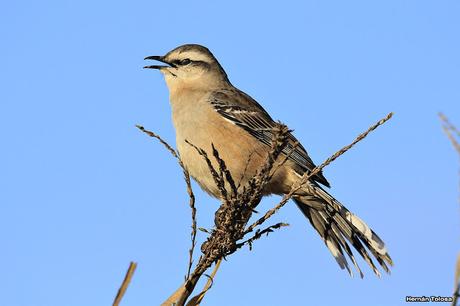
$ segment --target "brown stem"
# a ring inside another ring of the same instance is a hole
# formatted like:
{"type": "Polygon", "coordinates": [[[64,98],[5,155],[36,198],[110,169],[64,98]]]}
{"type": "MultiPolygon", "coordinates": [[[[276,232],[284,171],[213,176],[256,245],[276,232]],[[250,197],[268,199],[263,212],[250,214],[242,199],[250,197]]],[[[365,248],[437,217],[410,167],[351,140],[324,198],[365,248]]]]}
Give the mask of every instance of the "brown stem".
{"type": "MultiPolygon", "coordinates": [[[[356,138],[350,145],[346,146],[337,152],[318,167],[304,174],[291,188],[290,192],[284,196],[279,204],[245,230],[252,213],[259,203],[263,195],[263,190],[270,180],[272,172],[278,158],[285,148],[288,142],[289,131],[286,126],[279,124],[273,129],[273,137],[270,150],[267,155],[266,161],[253,178],[252,177],[240,193],[235,194],[238,189],[225,163],[220,157],[217,151],[213,146],[213,156],[217,163],[215,168],[205,151],[186,141],[190,145],[202,156],[219,191],[222,202],[215,214],[215,226],[211,234],[201,247],[202,255],[194,269],[185,282],[163,305],[172,305],[183,306],[192,294],[200,278],[212,264],[224,259],[239,249],[242,245],[249,244],[263,234],[268,233],[285,225],[283,222],[259,231],[245,242],[238,243],[243,239],[246,234],[254,230],[263,223],[288,201],[308,180],[364,138],[371,132],[391,118],[392,112],[356,138]],[[225,187],[231,187],[230,193],[225,187]]],[[[185,173],[185,168],[175,151],[157,135],[139,127],[144,132],[151,136],[159,139],[178,160],[185,173]]],[[[192,298],[187,306],[199,305],[198,299],[192,298]]],[[[192,230],[192,241],[195,237],[192,230]]],[[[194,211],[192,206],[192,216],[194,211]]],[[[194,244],[192,243],[192,253],[194,244]]],[[[203,291],[200,295],[204,295],[203,291]]]]}
{"type": "Polygon", "coordinates": [[[188,281],[185,283],[184,288],[185,289],[177,303],[177,306],[183,306],[193,292],[199,280],[204,272],[203,270],[201,273],[192,273],[188,281]]]}
{"type": "Polygon", "coordinates": [[[112,306],[118,306],[122,299],[128,287],[134,273],[138,263],[132,262],[131,261],[128,269],[125,275],[125,277],[118,291],[112,306]]]}

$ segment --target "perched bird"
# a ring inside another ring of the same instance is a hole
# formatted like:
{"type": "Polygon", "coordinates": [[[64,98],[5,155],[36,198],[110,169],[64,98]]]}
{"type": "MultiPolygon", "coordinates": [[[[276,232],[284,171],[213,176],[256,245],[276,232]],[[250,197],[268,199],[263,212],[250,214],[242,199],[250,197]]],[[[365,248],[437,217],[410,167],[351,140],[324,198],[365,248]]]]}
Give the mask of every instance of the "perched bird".
{"type": "MultiPolygon", "coordinates": [[[[147,56],[145,60],[156,60],[162,64],[146,66],[144,68],[157,69],[163,74],[169,90],[173,124],[176,130],[176,140],[181,159],[191,175],[206,192],[217,198],[220,194],[205,161],[187,141],[211,154],[211,145],[213,144],[235,179],[242,177],[242,186],[252,177],[265,161],[269,149],[274,127],[276,123],[257,101],[231,84],[226,73],[215,57],[206,47],[195,44],[185,44],[174,49],[163,56],[147,56]]],[[[293,198],[298,207],[307,218],[318,233],[342,269],[347,269],[352,275],[345,252],[363,278],[363,274],[356,261],[349,244],[353,246],[379,277],[380,274],[369,253],[373,255],[384,270],[389,273],[388,265],[393,265],[382,240],[359,218],[347,209],[321,186],[331,187],[322,173],[317,173],[293,198]]],[[[297,145],[294,151],[286,149],[283,154],[291,153],[288,160],[275,174],[264,191],[265,195],[272,194],[282,195],[289,192],[292,185],[306,172],[312,171],[315,165],[302,145],[297,145]]],[[[293,135],[289,133],[289,143],[292,147],[297,140],[293,135]]]]}

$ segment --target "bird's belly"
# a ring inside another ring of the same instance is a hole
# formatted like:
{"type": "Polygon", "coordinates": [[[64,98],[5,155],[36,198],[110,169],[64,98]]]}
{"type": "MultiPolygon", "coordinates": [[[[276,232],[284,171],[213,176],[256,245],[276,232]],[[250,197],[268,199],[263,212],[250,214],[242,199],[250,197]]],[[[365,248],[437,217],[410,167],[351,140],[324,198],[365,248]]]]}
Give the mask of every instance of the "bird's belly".
{"type": "Polygon", "coordinates": [[[265,157],[263,150],[258,143],[247,137],[253,137],[241,130],[241,134],[235,135],[235,127],[229,128],[227,125],[233,124],[228,122],[221,122],[217,125],[207,123],[206,126],[196,126],[194,131],[190,130],[184,133],[177,133],[177,145],[180,155],[190,174],[199,184],[205,191],[214,196],[220,198],[220,194],[205,158],[198,153],[195,147],[202,149],[205,151],[214,168],[218,171],[218,165],[215,157],[213,154],[212,146],[214,146],[220,157],[225,163],[227,168],[230,172],[236,184],[243,186],[254,174],[256,169],[262,164],[265,157]]]}

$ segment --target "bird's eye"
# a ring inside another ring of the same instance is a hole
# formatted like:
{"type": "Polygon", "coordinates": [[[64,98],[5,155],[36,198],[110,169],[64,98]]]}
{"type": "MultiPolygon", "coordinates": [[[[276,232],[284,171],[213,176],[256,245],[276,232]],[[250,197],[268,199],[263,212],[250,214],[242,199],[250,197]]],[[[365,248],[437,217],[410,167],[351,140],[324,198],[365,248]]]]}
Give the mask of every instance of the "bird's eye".
{"type": "Polygon", "coordinates": [[[187,58],[180,61],[181,66],[182,65],[187,65],[191,63],[191,60],[187,58]]]}

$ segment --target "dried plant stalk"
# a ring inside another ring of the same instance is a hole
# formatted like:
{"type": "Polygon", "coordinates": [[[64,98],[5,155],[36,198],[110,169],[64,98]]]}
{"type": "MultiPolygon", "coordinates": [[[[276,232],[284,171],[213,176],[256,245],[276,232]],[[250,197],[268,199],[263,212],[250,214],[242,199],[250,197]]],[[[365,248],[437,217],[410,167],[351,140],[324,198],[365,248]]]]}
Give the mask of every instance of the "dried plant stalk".
{"type": "MultiPolygon", "coordinates": [[[[293,185],[291,189],[274,208],[265,213],[263,217],[259,219],[254,223],[248,226],[249,221],[255,209],[260,202],[263,190],[270,180],[274,172],[287,160],[286,156],[278,160],[288,143],[289,129],[284,125],[280,123],[274,127],[270,149],[264,164],[249,182],[240,190],[240,183],[236,184],[224,161],[220,157],[219,153],[212,145],[212,156],[208,156],[207,152],[191,143],[187,142],[200,154],[205,161],[220,193],[222,203],[215,213],[214,227],[207,239],[201,246],[202,254],[191,273],[193,250],[195,245],[196,227],[194,197],[189,193],[192,210],[192,246],[190,253],[189,269],[185,283],[161,305],[170,305],[183,306],[191,295],[198,281],[213,264],[219,262],[235,252],[246,244],[251,248],[254,241],[275,230],[289,225],[285,223],[280,223],[261,229],[256,228],[261,225],[280,209],[308,180],[364,138],[371,132],[391,118],[393,114],[391,113],[372,126],[365,132],[361,134],[350,144],[338,151],[318,167],[305,174],[293,185]],[[246,235],[256,229],[256,233],[252,237],[244,239],[246,235]],[[214,167],[211,157],[216,162],[214,167]]],[[[176,151],[156,134],[139,126],[137,127],[150,136],[158,139],[177,159],[184,172],[188,188],[190,184],[188,174],[176,151]]],[[[206,291],[199,294],[199,302],[195,303],[195,298],[189,301],[188,306],[199,305],[206,291]]]]}
{"type": "Polygon", "coordinates": [[[455,274],[455,278],[454,289],[452,306],[457,306],[458,300],[460,296],[460,253],[457,258],[456,269],[455,274]]]}
{"type": "Polygon", "coordinates": [[[202,291],[197,295],[190,299],[188,303],[187,302],[187,306],[199,306],[204,297],[206,293],[212,286],[214,277],[218,270],[222,261],[222,259],[221,259],[217,261],[214,269],[210,276],[208,278],[207,282],[204,287],[202,291]]]}
{"type": "MultiPolygon", "coordinates": [[[[460,138],[460,132],[448,119],[443,113],[439,113],[439,115],[442,125],[443,130],[446,134],[452,145],[460,157],[460,146],[459,142],[460,138]]],[[[460,255],[459,253],[457,260],[456,268],[455,272],[454,289],[452,306],[456,306],[458,302],[460,295],[460,255]]],[[[459,204],[460,202],[460,179],[459,181],[459,204]]],[[[459,178],[460,176],[460,169],[459,171],[459,178]]]]}
{"type": "Polygon", "coordinates": [[[190,176],[187,170],[183,169],[184,171],[184,178],[186,182],[187,188],[187,192],[189,196],[189,205],[191,209],[192,226],[191,227],[191,246],[189,250],[189,262],[186,277],[187,280],[190,276],[190,274],[193,263],[193,254],[196,243],[197,226],[196,217],[195,197],[191,186],[190,176]]]}
{"type": "Polygon", "coordinates": [[[119,289],[112,305],[114,306],[118,306],[120,303],[129,285],[138,263],[132,262],[131,261],[128,269],[125,275],[125,277],[119,289]]]}

